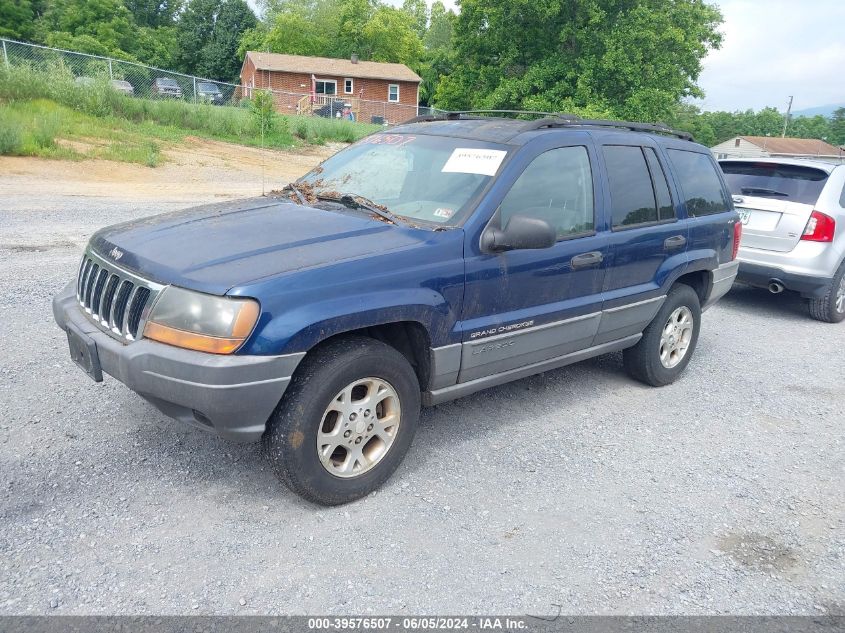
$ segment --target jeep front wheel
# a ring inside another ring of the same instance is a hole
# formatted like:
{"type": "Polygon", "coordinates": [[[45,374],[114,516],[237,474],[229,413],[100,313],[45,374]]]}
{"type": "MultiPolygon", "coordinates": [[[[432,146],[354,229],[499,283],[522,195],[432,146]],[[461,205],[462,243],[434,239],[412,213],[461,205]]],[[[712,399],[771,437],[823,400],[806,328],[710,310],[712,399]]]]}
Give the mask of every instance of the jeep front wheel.
{"type": "Polygon", "coordinates": [[[357,337],[330,343],[310,354],[297,371],[282,401],[271,419],[264,437],[265,452],[279,478],[293,491],[311,501],[325,505],[338,505],[363,497],[379,487],[394,472],[408,451],[415,432],[420,410],[420,390],[416,374],[404,356],[392,347],[371,339],[357,337]]]}

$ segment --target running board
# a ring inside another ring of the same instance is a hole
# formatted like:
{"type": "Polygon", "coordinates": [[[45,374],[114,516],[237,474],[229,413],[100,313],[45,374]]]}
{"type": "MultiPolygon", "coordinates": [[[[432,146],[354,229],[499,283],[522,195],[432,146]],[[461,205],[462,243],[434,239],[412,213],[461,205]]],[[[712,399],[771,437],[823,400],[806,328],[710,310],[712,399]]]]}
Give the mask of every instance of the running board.
{"type": "Polygon", "coordinates": [[[481,390],[501,385],[516,380],[547,371],[555,369],[597,356],[621,350],[635,345],[643,337],[641,333],[575,352],[562,356],[462,383],[431,391],[423,392],[422,397],[422,405],[431,406],[462,397],[481,390]]]}

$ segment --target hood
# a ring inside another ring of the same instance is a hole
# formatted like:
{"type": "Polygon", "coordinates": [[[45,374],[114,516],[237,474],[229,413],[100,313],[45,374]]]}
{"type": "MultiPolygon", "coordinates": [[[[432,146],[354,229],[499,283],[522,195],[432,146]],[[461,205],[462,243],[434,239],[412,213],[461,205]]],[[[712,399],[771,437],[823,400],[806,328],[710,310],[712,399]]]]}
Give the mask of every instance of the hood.
{"type": "Polygon", "coordinates": [[[235,286],[270,276],[343,261],[416,245],[432,235],[430,231],[388,224],[368,217],[356,211],[336,212],[301,206],[282,199],[258,198],[208,205],[132,221],[100,230],[91,238],[91,245],[97,253],[109,260],[119,257],[118,265],[159,283],[176,285],[221,296],[235,286]]]}

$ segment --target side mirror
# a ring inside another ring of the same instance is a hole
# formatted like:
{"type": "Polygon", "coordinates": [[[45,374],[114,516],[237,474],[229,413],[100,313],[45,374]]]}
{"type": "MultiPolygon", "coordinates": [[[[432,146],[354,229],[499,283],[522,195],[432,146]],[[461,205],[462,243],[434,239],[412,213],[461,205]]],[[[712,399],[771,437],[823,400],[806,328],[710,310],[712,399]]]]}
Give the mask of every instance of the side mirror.
{"type": "Polygon", "coordinates": [[[504,229],[490,227],[482,234],[481,243],[483,250],[494,252],[523,249],[544,249],[555,245],[557,237],[555,230],[549,223],[544,220],[523,215],[513,215],[504,229]]]}

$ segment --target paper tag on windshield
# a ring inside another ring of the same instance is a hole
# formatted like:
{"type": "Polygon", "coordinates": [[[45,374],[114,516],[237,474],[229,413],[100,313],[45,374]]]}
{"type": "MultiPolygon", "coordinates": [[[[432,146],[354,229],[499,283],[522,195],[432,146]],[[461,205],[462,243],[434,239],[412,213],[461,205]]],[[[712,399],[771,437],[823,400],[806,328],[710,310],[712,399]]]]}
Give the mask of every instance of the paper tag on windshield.
{"type": "Polygon", "coordinates": [[[464,148],[456,148],[442,169],[443,172],[475,174],[493,176],[506,156],[507,152],[502,150],[464,148]]]}

